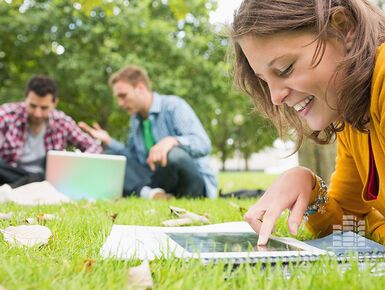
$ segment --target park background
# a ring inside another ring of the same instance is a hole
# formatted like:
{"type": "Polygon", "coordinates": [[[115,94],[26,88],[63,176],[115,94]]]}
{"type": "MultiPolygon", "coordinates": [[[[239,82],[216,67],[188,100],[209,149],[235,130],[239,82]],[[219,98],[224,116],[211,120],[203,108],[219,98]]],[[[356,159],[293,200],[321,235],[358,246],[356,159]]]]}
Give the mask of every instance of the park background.
{"type": "MultiPolygon", "coordinates": [[[[128,63],[135,63],[147,69],[153,82],[153,88],[160,93],[179,95],[192,105],[202,121],[212,141],[214,157],[219,161],[218,169],[246,170],[239,172],[220,172],[219,177],[221,186],[231,181],[229,188],[236,189],[257,186],[266,188],[276,176],[257,172],[244,172],[248,169],[261,170],[277,165],[282,156],[292,153],[291,140],[277,141],[277,133],[270,124],[253,112],[251,100],[233,89],[231,74],[231,62],[225,61],[229,45],[225,26],[212,23],[209,16],[217,9],[217,1],[211,0],[38,0],[0,0],[0,103],[24,99],[24,86],[32,74],[48,74],[58,81],[60,99],[59,108],[78,121],[98,122],[120,140],[125,141],[130,117],[118,108],[106,83],[111,73],[128,63]]],[[[0,289],[130,289],[127,279],[127,268],[136,265],[134,261],[120,261],[101,259],[99,251],[114,224],[160,225],[162,221],[171,218],[168,206],[172,204],[208,216],[211,223],[243,220],[244,211],[254,203],[256,199],[179,200],[157,202],[133,198],[114,201],[82,202],[67,205],[26,207],[10,203],[2,204],[0,212],[15,212],[11,220],[0,220],[0,228],[24,224],[27,217],[36,217],[44,213],[51,213],[57,216],[55,220],[42,222],[55,234],[47,246],[29,249],[11,246],[0,238],[0,289]]],[[[321,261],[306,267],[291,265],[285,268],[279,266],[244,265],[234,269],[223,264],[205,266],[198,263],[172,259],[151,262],[151,272],[157,289],[383,289],[385,270],[374,271],[373,264],[366,267],[354,261],[345,268],[333,261],[321,261]]],[[[310,167],[327,179],[334,166],[335,144],[320,147],[307,142],[299,152],[299,163],[310,167]]],[[[279,236],[289,236],[285,214],[279,218],[275,234],[279,236]]],[[[301,229],[298,239],[310,238],[301,229]]],[[[221,0],[221,4],[232,0],[221,0]]]]}
{"type": "MultiPolygon", "coordinates": [[[[44,74],[52,76],[58,83],[60,101],[58,107],[77,121],[97,122],[119,140],[126,141],[129,119],[128,113],[119,109],[107,84],[109,75],[126,64],[133,63],[144,67],[149,73],[154,90],[162,94],[172,94],[181,96],[194,108],[208,133],[213,144],[212,165],[216,170],[265,170],[269,173],[278,173],[298,163],[297,154],[285,160],[293,151],[293,142],[275,141],[276,147],[271,147],[278,134],[271,124],[253,112],[251,99],[234,90],[231,73],[231,61],[226,61],[229,46],[228,27],[233,9],[239,5],[240,1],[220,1],[218,10],[218,2],[214,0],[92,0],[0,0],[0,103],[23,100],[26,82],[33,74],[44,74]],[[223,17],[226,10],[227,18],[223,17]]],[[[309,143],[304,154],[299,154],[300,163],[309,166],[327,179],[333,168],[335,149],[320,149],[309,143]]]]}

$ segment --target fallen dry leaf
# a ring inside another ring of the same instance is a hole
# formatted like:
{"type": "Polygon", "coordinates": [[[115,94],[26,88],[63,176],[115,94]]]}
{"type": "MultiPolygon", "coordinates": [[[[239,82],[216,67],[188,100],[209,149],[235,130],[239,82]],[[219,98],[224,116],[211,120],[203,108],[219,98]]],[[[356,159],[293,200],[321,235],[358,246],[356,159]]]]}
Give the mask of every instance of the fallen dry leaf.
{"type": "Polygon", "coordinates": [[[12,217],[13,213],[14,212],[10,212],[8,213],[0,213],[0,220],[8,220],[12,217]]]}
{"type": "Polygon", "coordinates": [[[181,219],[190,219],[193,221],[198,221],[204,223],[209,223],[209,222],[208,218],[202,215],[199,215],[195,213],[187,211],[186,209],[185,209],[172,206],[169,207],[172,213],[176,215],[181,219]]]}
{"type": "Polygon", "coordinates": [[[38,213],[36,216],[36,218],[39,223],[45,221],[52,220],[56,219],[56,216],[53,214],[38,213]]]}
{"type": "Polygon", "coordinates": [[[111,218],[114,223],[118,215],[117,213],[112,213],[111,215],[110,213],[110,218],[111,218]]]}
{"type": "Polygon", "coordinates": [[[187,212],[187,213],[179,215],[180,219],[188,218],[194,221],[198,221],[204,223],[209,223],[209,221],[207,217],[196,214],[191,212],[187,212]]]}
{"type": "Polygon", "coordinates": [[[171,212],[172,213],[178,216],[181,214],[185,213],[188,211],[185,209],[173,206],[169,206],[169,208],[171,212]]]}
{"type": "Polygon", "coordinates": [[[32,224],[36,224],[37,222],[35,219],[35,218],[30,217],[32,218],[27,218],[23,221],[25,222],[32,225],[32,224]]]}
{"type": "Polygon", "coordinates": [[[240,206],[234,202],[229,202],[229,204],[233,207],[237,209],[242,213],[240,214],[245,214],[247,211],[247,209],[243,207],[240,206]]]}
{"type": "Polygon", "coordinates": [[[9,243],[13,245],[21,245],[31,247],[37,245],[43,245],[48,243],[49,239],[52,235],[50,229],[44,226],[38,225],[22,225],[20,226],[11,226],[4,229],[4,230],[0,229],[4,236],[4,239],[9,243]]]}
{"type": "Polygon", "coordinates": [[[96,260],[92,259],[85,259],[83,265],[84,269],[85,267],[86,272],[90,272],[89,273],[93,271],[93,268],[96,263],[96,260]]]}
{"type": "Polygon", "coordinates": [[[128,286],[133,289],[152,289],[153,287],[153,280],[151,274],[150,266],[148,260],[144,260],[139,266],[129,268],[128,273],[128,286]]]}
{"type": "Polygon", "coordinates": [[[172,219],[164,221],[161,224],[164,226],[181,226],[190,225],[194,223],[194,221],[190,218],[180,218],[176,219],[172,219]]]}

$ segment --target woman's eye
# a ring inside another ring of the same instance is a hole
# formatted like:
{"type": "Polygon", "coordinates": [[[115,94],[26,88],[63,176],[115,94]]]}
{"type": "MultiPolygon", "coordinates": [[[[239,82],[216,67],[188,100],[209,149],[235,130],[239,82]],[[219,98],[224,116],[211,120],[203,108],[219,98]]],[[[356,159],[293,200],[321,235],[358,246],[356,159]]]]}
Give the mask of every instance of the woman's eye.
{"type": "Polygon", "coordinates": [[[290,64],[290,65],[279,71],[279,75],[281,76],[285,76],[289,75],[292,71],[293,67],[293,64],[290,64]]]}

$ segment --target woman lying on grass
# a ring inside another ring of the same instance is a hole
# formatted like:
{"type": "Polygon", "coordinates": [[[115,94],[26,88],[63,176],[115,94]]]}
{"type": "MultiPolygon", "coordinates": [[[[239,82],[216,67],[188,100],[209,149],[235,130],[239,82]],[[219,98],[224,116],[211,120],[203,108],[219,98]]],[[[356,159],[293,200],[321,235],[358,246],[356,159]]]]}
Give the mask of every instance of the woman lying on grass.
{"type": "Polygon", "coordinates": [[[327,144],[337,139],[338,149],[335,172],[328,190],[325,183],[310,170],[303,167],[293,168],[283,173],[266,192],[262,198],[246,212],[245,218],[259,235],[258,244],[262,245],[266,243],[277,219],[286,208],[290,210],[288,224],[290,232],[297,235],[298,228],[304,217],[308,218],[307,226],[316,235],[323,236],[332,232],[333,225],[342,225],[343,215],[354,215],[366,221],[366,230],[372,239],[382,242],[385,236],[385,45],[385,15],[367,0],[244,0],[234,17],[232,32],[236,58],[235,77],[237,85],[253,98],[256,108],[273,121],[282,133],[293,127],[296,133],[298,149],[304,136],[308,137],[321,144],[327,144]]]}

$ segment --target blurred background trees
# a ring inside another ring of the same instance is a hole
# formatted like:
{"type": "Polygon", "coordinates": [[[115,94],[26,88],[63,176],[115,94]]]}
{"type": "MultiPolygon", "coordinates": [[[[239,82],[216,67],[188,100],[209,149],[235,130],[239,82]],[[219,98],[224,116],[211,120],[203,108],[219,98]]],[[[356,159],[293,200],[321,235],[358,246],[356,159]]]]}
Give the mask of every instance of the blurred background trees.
{"type": "Polygon", "coordinates": [[[117,107],[107,83],[109,75],[126,64],[134,63],[147,69],[153,84],[153,89],[159,93],[179,95],[192,105],[208,132],[213,144],[213,152],[224,162],[237,151],[242,155],[246,163],[251,153],[256,152],[271,144],[277,135],[269,123],[253,113],[251,101],[233,90],[229,67],[225,60],[228,42],[225,36],[221,36],[209,22],[209,12],[216,7],[216,0],[113,0],[0,0],[0,103],[24,99],[24,86],[32,74],[48,74],[58,82],[60,103],[58,108],[64,111],[78,121],[83,120],[90,123],[97,121],[116,138],[125,141],[130,117],[117,107]]]}

